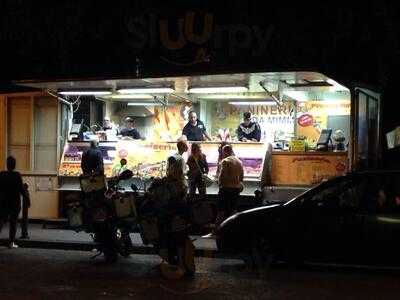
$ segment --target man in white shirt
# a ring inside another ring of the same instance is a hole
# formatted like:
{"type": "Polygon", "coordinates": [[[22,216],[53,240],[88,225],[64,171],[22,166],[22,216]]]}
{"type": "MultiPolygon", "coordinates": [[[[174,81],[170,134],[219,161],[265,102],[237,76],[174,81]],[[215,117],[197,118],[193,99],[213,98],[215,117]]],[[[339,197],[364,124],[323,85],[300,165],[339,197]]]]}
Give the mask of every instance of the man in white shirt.
{"type": "Polygon", "coordinates": [[[188,151],[188,146],[186,141],[182,140],[181,140],[177,142],[177,146],[178,152],[173,155],[174,158],[176,159],[177,163],[181,165],[183,175],[185,175],[187,171],[187,165],[183,157],[183,154],[188,151]]]}
{"type": "MultiPolygon", "coordinates": [[[[187,165],[183,157],[183,154],[188,151],[188,146],[186,141],[182,140],[181,140],[177,142],[177,146],[178,152],[171,156],[176,160],[176,163],[180,165],[182,169],[182,173],[183,177],[184,177],[187,171],[187,165]]],[[[168,162],[167,161],[167,171],[169,168],[168,162]]]]}

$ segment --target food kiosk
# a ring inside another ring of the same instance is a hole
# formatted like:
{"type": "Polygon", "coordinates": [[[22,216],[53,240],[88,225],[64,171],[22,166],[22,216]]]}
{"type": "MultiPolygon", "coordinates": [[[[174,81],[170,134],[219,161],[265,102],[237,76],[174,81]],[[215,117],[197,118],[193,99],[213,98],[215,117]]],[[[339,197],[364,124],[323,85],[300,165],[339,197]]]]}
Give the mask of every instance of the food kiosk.
{"type": "MultiPolygon", "coordinates": [[[[112,177],[122,157],[127,159],[128,168],[132,169],[141,188],[145,188],[153,177],[165,176],[166,158],[176,152],[176,142],[182,138],[182,129],[188,121],[188,111],[196,111],[199,119],[204,123],[212,141],[189,141],[189,147],[192,142],[201,143],[203,153],[207,156],[211,176],[216,174],[218,159],[218,147],[223,140],[231,143],[236,156],[243,162],[245,177],[243,195],[254,195],[255,189],[267,187],[288,192],[276,196],[280,201],[301,192],[325,179],[344,174],[354,166],[355,130],[361,131],[365,122],[357,116],[358,111],[349,89],[323,74],[315,72],[294,72],[266,73],[251,73],[142,79],[100,80],[72,82],[53,82],[29,83],[33,87],[41,87],[65,103],[69,103],[73,114],[67,114],[70,129],[61,156],[58,171],[60,198],[60,208],[67,197],[74,198],[73,193],[79,191],[80,166],[82,154],[89,146],[89,142],[94,136],[100,140],[99,146],[103,154],[106,177],[112,177]],[[243,112],[251,112],[252,121],[259,123],[261,130],[261,141],[238,142],[236,131],[243,118],[243,112]],[[108,117],[118,133],[125,127],[124,120],[127,116],[133,118],[142,139],[135,140],[117,135],[111,136],[101,129],[104,117],[108,117]],[[101,103],[102,108],[96,119],[89,113],[86,122],[82,121],[82,106],[85,101],[101,103]]],[[[218,185],[214,184],[206,191],[212,195],[218,194],[218,185]]]]}
{"type": "MultiPolygon", "coordinates": [[[[218,147],[223,140],[232,144],[235,154],[244,163],[245,187],[244,194],[251,195],[257,188],[271,186],[301,191],[326,179],[346,173],[350,167],[349,155],[351,114],[350,92],[347,88],[319,73],[308,72],[294,73],[260,73],[200,76],[196,77],[152,79],[152,84],[144,84],[139,80],[115,82],[115,89],[109,89],[110,93],[96,97],[104,101],[106,109],[104,114],[120,129],[124,127],[124,118],[130,116],[136,120],[136,127],[144,139],[136,140],[120,136],[110,139],[102,130],[80,132],[79,138],[69,139],[65,146],[59,168],[60,190],[79,190],[77,177],[81,172],[80,167],[81,155],[88,146],[90,138],[94,136],[100,139],[100,148],[103,153],[106,177],[112,177],[121,158],[127,159],[128,166],[142,182],[147,182],[151,178],[165,175],[165,162],[168,157],[176,152],[176,141],[182,138],[182,129],[188,121],[188,113],[192,110],[196,111],[199,119],[203,121],[212,140],[208,141],[189,141],[189,147],[192,142],[200,143],[209,163],[210,175],[216,175],[218,160],[218,147]],[[259,123],[261,130],[261,141],[242,142],[238,141],[236,131],[244,112],[251,112],[253,121],[259,123]]],[[[66,95],[73,98],[79,96],[79,90],[59,90],[59,95],[66,95]]],[[[208,194],[216,194],[218,190],[217,183],[208,189],[208,194]]]]}

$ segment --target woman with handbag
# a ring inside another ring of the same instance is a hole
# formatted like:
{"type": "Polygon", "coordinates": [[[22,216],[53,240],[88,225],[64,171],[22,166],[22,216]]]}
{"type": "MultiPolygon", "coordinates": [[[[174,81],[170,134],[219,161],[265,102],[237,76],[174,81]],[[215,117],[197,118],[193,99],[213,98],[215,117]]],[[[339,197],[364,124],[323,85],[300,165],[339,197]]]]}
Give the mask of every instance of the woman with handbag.
{"type": "Polygon", "coordinates": [[[196,193],[196,189],[198,190],[201,198],[205,198],[206,194],[206,185],[204,181],[204,176],[207,176],[209,169],[207,161],[206,156],[202,153],[200,144],[194,142],[191,147],[191,153],[189,157],[187,162],[189,169],[188,173],[189,185],[189,196],[192,201],[196,193]]]}

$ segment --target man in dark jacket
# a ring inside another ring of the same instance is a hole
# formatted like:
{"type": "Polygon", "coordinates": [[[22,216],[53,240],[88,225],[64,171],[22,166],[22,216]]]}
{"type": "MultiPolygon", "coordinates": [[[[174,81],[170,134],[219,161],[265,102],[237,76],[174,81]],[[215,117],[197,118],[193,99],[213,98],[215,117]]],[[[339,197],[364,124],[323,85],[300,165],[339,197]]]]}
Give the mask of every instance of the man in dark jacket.
{"type": "Polygon", "coordinates": [[[246,111],[243,115],[243,121],[238,127],[237,132],[238,140],[244,142],[251,141],[255,142],[259,142],[261,138],[261,130],[259,124],[256,122],[252,122],[251,119],[251,113],[246,111]]]}
{"type": "Polygon", "coordinates": [[[141,139],[141,136],[137,129],[135,127],[135,123],[133,118],[127,117],[125,120],[126,124],[126,128],[122,129],[121,131],[121,135],[125,137],[130,137],[133,139],[141,139]]]}
{"type": "Polygon", "coordinates": [[[104,174],[104,166],[102,153],[100,149],[98,147],[98,141],[94,140],[93,139],[90,143],[90,148],[87,150],[82,154],[81,167],[84,176],[85,175],[90,175],[95,174],[99,175],[104,174]]]}
{"type": "Polygon", "coordinates": [[[15,248],[19,247],[15,244],[16,228],[18,218],[21,208],[21,196],[24,195],[23,182],[20,173],[15,171],[16,161],[14,157],[10,156],[7,159],[7,171],[0,172],[0,197],[2,213],[3,217],[0,221],[0,232],[3,224],[3,221],[9,218],[10,225],[9,232],[9,248],[15,248]]]}
{"type": "MultiPolygon", "coordinates": [[[[89,176],[100,176],[104,175],[104,166],[102,153],[98,146],[98,141],[93,139],[90,143],[90,148],[85,151],[82,155],[81,166],[82,172],[84,177],[89,176]]],[[[88,193],[83,193],[82,198],[85,208],[83,217],[86,224],[92,224],[96,211],[104,199],[105,186],[103,189],[98,190],[88,193]]]]}

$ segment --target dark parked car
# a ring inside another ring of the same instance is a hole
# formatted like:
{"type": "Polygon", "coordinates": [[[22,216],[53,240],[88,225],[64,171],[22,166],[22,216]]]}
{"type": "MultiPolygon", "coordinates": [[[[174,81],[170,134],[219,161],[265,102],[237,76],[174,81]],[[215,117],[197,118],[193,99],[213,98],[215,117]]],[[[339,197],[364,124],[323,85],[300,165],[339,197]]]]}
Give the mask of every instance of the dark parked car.
{"type": "Polygon", "coordinates": [[[275,260],[284,260],[296,263],[307,261],[361,264],[377,264],[390,265],[399,264],[400,260],[400,206],[400,171],[369,171],[371,172],[353,173],[326,181],[285,203],[257,208],[238,213],[225,220],[217,231],[217,247],[221,251],[245,254],[256,266],[264,265],[275,260]]]}

